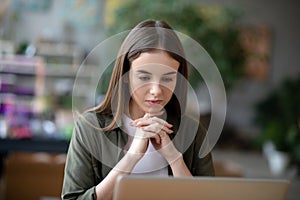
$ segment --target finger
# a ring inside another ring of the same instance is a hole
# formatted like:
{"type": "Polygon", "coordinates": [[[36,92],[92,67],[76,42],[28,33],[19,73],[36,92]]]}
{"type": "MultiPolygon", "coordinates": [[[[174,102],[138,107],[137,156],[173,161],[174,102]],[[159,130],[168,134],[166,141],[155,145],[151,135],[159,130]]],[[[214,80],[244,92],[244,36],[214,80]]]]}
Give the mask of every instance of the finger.
{"type": "Polygon", "coordinates": [[[163,131],[169,134],[173,133],[173,130],[170,129],[166,127],[165,126],[158,123],[154,123],[156,124],[152,124],[147,126],[143,126],[142,129],[142,130],[155,133],[159,133],[159,132],[163,131]]]}
{"type": "Polygon", "coordinates": [[[157,122],[168,127],[172,127],[173,125],[162,119],[157,117],[153,117],[149,119],[152,119],[153,122],[157,122]]]}
{"type": "Polygon", "coordinates": [[[166,136],[169,140],[169,137],[168,137],[166,132],[162,131],[156,135],[160,138],[158,139],[154,138],[156,139],[150,138],[151,142],[155,142],[154,141],[157,143],[154,144],[162,144],[162,140],[165,140],[166,136]],[[160,142],[158,143],[157,141],[158,141],[160,142]]]}
{"type": "Polygon", "coordinates": [[[161,112],[153,113],[147,113],[141,118],[137,119],[132,122],[129,123],[132,125],[133,125],[137,123],[142,120],[147,119],[154,117],[160,116],[165,112],[163,111],[159,111],[161,112]]]}
{"type": "Polygon", "coordinates": [[[173,125],[162,119],[157,117],[150,118],[152,119],[152,122],[156,122],[161,124],[169,128],[173,127],[173,125]]]}
{"type": "Polygon", "coordinates": [[[144,120],[145,120],[150,118],[150,114],[148,113],[147,113],[141,118],[137,118],[139,119],[133,120],[131,123],[130,121],[130,125],[135,126],[137,126],[137,124],[144,120]]]}
{"type": "Polygon", "coordinates": [[[156,133],[150,132],[151,131],[146,131],[147,134],[151,136],[148,138],[152,139],[151,138],[155,139],[156,143],[159,144],[160,144],[161,140],[160,136],[156,133]]]}
{"type": "Polygon", "coordinates": [[[159,135],[161,139],[166,136],[167,136],[167,132],[163,131],[160,131],[158,135],[159,135]]]}
{"type": "Polygon", "coordinates": [[[158,123],[169,128],[173,127],[173,125],[169,123],[164,120],[157,117],[152,117],[150,118],[143,118],[135,120],[132,124],[133,126],[137,126],[141,127],[142,126],[146,126],[154,123],[158,123]]]}
{"type": "Polygon", "coordinates": [[[161,140],[160,137],[156,137],[158,138],[150,138],[150,140],[152,143],[153,145],[153,143],[157,145],[160,145],[161,144],[161,140]]]}
{"type": "Polygon", "coordinates": [[[157,143],[158,144],[160,144],[160,140],[161,140],[160,136],[156,133],[144,131],[141,132],[143,133],[136,135],[135,134],[135,138],[144,139],[151,139],[151,138],[155,140],[157,143]]]}
{"type": "Polygon", "coordinates": [[[161,139],[159,135],[155,134],[152,138],[154,138],[156,143],[159,144],[161,143],[161,139]]]}

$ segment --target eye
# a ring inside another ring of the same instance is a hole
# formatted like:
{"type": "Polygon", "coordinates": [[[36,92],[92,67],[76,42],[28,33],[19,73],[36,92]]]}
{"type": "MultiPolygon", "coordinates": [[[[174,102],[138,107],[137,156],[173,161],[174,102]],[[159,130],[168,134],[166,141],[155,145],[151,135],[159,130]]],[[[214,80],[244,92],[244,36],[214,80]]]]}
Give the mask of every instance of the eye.
{"type": "Polygon", "coordinates": [[[147,81],[151,79],[150,78],[149,76],[140,76],[139,79],[143,81],[147,81]]]}
{"type": "Polygon", "coordinates": [[[163,76],[162,81],[167,82],[172,82],[173,80],[173,78],[169,77],[164,77],[163,76]]]}

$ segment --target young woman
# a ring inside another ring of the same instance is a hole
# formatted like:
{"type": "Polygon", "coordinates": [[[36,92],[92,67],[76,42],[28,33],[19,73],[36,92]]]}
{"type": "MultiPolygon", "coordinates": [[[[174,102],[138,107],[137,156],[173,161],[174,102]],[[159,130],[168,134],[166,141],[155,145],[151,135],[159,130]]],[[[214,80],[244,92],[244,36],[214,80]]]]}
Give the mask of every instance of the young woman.
{"type": "Polygon", "coordinates": [[[187,95],[187,62],[184,57],[184,53],[182,45],[176,34],[168,24],[162,21],[146,20],[137,25],[128,35],[121,46],[114,68],[107,93],[101,104],[85,113],[76,122],[67,157],[62,194],[62,199],[112,199],[114,185],[118,176],[124,174],[136,174],[158,176],[214,176],[214,170],[210,153],[203,158],[199,158],[198,154],[203,140],[205,136],[205,132],[198,121],[186,116],[185,107],[187,95]]]}

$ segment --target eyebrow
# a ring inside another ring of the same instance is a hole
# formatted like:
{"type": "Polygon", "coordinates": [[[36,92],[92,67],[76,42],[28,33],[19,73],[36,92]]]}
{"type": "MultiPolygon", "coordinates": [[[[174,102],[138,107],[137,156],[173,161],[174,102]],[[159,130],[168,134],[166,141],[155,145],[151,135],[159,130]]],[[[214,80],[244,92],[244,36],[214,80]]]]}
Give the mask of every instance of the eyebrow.
{"type": "Polygon", "coordinates": [[[162,75],[169,75],[176,74],[178,72],[176,71],[171,71],[173,72],[169,72],[162,75]]]}
{"type": "MultiPolygon", "coordinates": [[[[140,73],[151,74],[150,72],[143,70],[138,70],[136,71],[140,73]]],[[[175,74],[178,72],[176,71],[172,71],[164,74],[162,75],[170,75],[175,74]]]]}

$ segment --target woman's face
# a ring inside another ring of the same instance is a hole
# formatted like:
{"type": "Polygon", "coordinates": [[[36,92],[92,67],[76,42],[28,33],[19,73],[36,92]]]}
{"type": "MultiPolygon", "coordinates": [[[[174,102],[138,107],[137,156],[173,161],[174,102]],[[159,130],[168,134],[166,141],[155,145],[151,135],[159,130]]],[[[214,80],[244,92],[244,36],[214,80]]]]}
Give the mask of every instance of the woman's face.
{"type": "Polygon", "coordinates": [[[132,118],[134,119],[142,117],[145,113],[149,113],[154,114],[159,113],[163,108],[170,100],[173,94],[176,85],[178,68],[179,68],[179,62],[170,56],[166,53],[162,51],[152,51],[141,53],[136,59],[132,61],[130,70],[129,75],[129,82],[130,86],[131,98],[129,106],[129,111],[132,118]]]}

